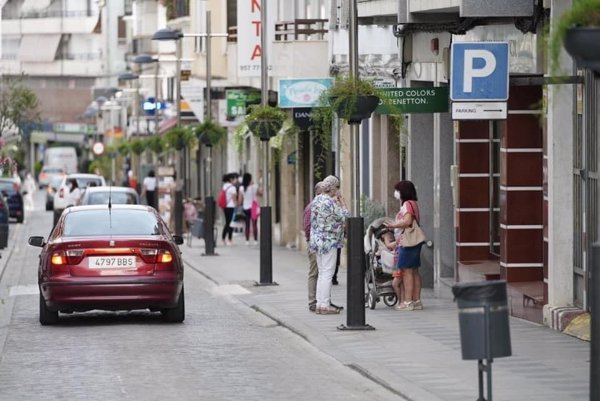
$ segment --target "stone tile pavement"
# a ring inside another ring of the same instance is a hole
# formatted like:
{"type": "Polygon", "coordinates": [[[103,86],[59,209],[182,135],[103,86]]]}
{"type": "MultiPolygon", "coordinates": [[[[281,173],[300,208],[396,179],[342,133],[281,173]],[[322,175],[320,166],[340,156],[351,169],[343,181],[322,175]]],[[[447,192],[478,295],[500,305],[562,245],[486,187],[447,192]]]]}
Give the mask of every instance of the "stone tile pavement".
{"type": "MultiPolygon", "coordinates": [[[[380,302],[374,310],[366,309],[366,323],[376,328],[372,331],[341,331],[336,328],[346,322],[345,310],[339,315],[317,315],[307,310],[307,273],[308,265],[306,253],[279,247],[273,249],[273,280],[278,286],[256,286],[259,276],[259,247],[243,245],[243,241],[238,237],[236,245],[216,248],[217,256],[203,256],[204,246],[203,240],[193,239],[191,246],[185,245],[181,247],[188,270],[187,274],[200,273],[254,310],[268,316],[350,368],[360,372],[374,381],[409,400],[418,401],[462,401],[477,398],[477,361],[462,361],[457,309],[448,288],[436,297],[432,290],[424,290],[423,299],[425,307],[424,311],[398,312],[380,302]]],[[[511,317],[510,326],[513,356],[493,361],[493,399],[511,401],[519,400],[536,401],[589,400],[589,343],[542,326],[511,317]]],[[[334,286],[332,299],[335,304],[346,305],[346,270],[342,267],[339,286],[334,286]]]]}

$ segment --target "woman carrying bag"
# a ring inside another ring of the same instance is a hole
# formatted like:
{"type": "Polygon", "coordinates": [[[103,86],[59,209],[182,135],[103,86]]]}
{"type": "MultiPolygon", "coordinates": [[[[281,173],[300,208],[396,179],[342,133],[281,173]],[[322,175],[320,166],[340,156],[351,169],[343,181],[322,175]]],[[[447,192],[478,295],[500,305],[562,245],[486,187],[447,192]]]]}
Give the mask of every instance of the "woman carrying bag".
{"type": "Polygon", "coordinates": [[[397,251],[398,255],[396,267],[398,273],[394,275],[392,285],[401,303],[395,306],[395,310],[404,311],[423,310],[421,299],[422,278],[419,272],[421,247],[425,240],[423,233],[419,226],[420,216],[415,185],[410,181],[399,181],[395,186],[394,197],[400,201],[401,207],[394,222],[383,223],[389,228],[393,228],[398,246],[397,251]],[[404,299],[399,298],[404,286],[404,299]]]}

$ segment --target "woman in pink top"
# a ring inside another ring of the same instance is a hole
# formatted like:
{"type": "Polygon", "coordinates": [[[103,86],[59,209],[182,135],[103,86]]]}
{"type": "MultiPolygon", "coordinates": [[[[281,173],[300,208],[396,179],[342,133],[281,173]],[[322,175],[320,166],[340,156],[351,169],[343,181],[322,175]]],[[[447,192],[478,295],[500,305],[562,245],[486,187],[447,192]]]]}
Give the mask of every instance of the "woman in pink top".
{"type": "Polygon", "coordinates": [[[420,263],[421,244],[411,247],[403,247],[399,245],[402,239],[404,228],[412,226],[414,219],[420,224],[420,215],[417,200],[416,190],[412,181],[400,181],[395,186],[395,191],[394,196],[400,200],[401,208],[397,215],[393,223],[386,223],[387,227],[395,229],[398,257],[396,267],[401,273],[399,278],[395,274],[392,284],[397,295],[401,293],[401,286],[404,286],[404,299],[394,309],[403,311],[422,310],[423,306],[420,298],[422,285],[422,280],[419,271],[420,263]]]}

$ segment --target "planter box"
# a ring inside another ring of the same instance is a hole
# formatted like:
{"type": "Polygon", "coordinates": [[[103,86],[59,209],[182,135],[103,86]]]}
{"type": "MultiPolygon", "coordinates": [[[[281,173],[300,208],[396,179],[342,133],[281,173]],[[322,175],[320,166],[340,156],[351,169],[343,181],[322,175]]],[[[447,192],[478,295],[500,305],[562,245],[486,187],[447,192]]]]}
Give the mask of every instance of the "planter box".
{"type": "Polygon", "coordinates": [[[600,28],[575,27],[569,29],[564,39],[564,47],[576,62],[578,67],[590,69],[600,74],[600,52],[598,46],[600,42],[600,28]]]}
{"type": "Polygon", "coordinates": [[[256,136],[260,138],[260,140],[267,141],[272,137],[276,136],[282,127],[283,123],[277,120],[255,120],[248,123],[248,127],[251,132],[256,136]]]}
{"type": "MultiPolygon", "coordinates": [[[[340,118],[347,120],[348,124],[360,124],[363,119],[368,119],[379,104],[379,98],[373,94],[368,96],[358,96],[346,99],[338,103],[336,112],[340,118]]],[[[335,103],[335,98],[332,98],[332,102],[335,103]]]]}

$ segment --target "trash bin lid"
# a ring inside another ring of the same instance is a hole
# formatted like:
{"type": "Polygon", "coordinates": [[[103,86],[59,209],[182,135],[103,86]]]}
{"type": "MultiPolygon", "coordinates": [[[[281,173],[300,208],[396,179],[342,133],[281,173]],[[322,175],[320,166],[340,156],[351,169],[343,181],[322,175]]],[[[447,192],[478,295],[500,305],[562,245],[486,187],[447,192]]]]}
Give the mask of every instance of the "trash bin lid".
{"type": "Polygon", "coordinates": [[[452,288],[452,292],[456,299],[473,302],[480,301],[485,301],[494,303],[499,302],[504,302],[507,300],[506,289],[506,280],[495,280],[491,281],[457,283],[452,288]]]}

